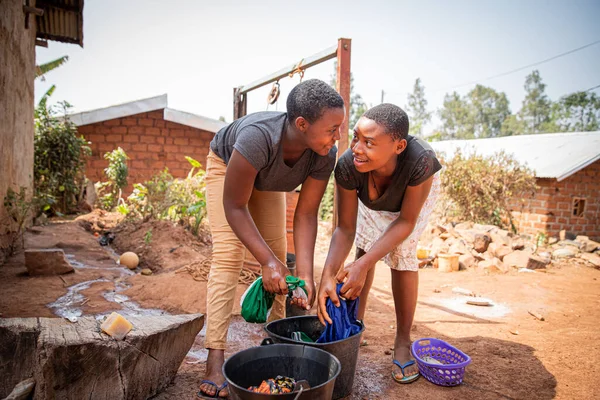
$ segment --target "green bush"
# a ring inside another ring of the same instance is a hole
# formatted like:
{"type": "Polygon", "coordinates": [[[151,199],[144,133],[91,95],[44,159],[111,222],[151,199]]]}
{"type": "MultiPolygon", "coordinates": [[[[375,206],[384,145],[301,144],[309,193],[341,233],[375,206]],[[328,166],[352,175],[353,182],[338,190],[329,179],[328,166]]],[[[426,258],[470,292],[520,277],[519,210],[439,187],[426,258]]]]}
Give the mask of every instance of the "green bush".
{"type": "Polygon", "coordinates": [[[3,203],[5,209],[7,213],[8,221],[2,221],[2,225],[9,226],[14,234],[8,244],[7,254],[12,255],[20,243],[24,248],[24,232],[30,220],[36,216],[40,209],[40,201],[34,196],[32,197],[26,187],[21,187],[18,193],[9,187],[3,203]]]}
{"type": "Polygon", "coordinates": [[[123,202],[121,198],[122,189],[127,186],[128,167],[126,162],[129,158],[123,149],[119,147],[111,152],[105,153],[104,158],[109,161],[109,166],[103,170],[108,179],[106,182],[98,182],[95,186],[98,198],[98,204],[101,208],[110,211],[123,202]]]}
{"type": "Polygon", "coordinates": [[[329,180],[324,194],[320,204],[319,212],[319,216],[321,220],[328,221],[332,220],[333,214],[334,198],[335,184],[335,180],[332,174],[329,180]]]}
{"type": "Polygon", "coordinates": [[[514,230],[509,204],[512,198],[530,196],[534,194],[536,190],[535,178],[531,170],[517,162],[512,156],[502,152],[486,157],[476,154],[466,156],[459,151],[450,159],[444,159],[443,154],[440,158],[445,168],[441,175],[441,179],[443,194],[440,203],[442,216],[449,220],[460,221],[469,220],[478,223],[495,225],[500,227],[514,230]]]}
{"type": "Polygon", "coordinates": [[[134,190],[127,200],[129,204],[125,212],[131,217],[138,218],[152,218],[168,220],[181,224],[191,230],[193,234],[198,234],[199,227],[206,214],[205,184],[204,180],[205,172],[199,162],[190,157],[185,157],[192,167],[185,179],[174,179],[167,168],[155,175],[148,181],[143,184],[134,184],[134,190]]]}
{"type": "Polygon", "coordinates": [[[56,213],[66,213],[74,211],[80,199],[85,179],[84,174],[86,159],[91,153],[88,143],[83,137],[77,137],[77,127],[66,117],[70,106],[67,102],[59,103],[60,117],[56,107],[47,107],[44,101],[35,109],[34,165],[34,180],[35,196],[43,202],[42,207],[49,211],[56,213]]]}

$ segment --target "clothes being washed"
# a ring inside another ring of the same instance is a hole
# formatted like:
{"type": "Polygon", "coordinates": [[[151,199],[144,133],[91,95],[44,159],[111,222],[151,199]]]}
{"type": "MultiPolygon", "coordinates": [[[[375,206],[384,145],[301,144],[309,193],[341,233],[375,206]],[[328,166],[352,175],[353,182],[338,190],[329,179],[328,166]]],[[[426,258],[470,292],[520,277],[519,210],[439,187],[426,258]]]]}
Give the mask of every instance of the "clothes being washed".
{"type": "MultiPolygon", "coordinates": [[[[315,343],[327,343],[345,339],[360,332],[362,327],[357,318],[359,302],[359,298],[352,300],[345,300],[340,297],[340,307],[336,307],[330,299],[327,299],[326,310],[334,324],[326,323],[325,329],[321,335],[315,343]]],[[[338,283],[336,289],[337,296],[340,296],[340,290],[344,283],[338,283]]]]}
{"type": "Polygon", "coordinates": [[[301,331],[296,331],[298,332],[292,332],[291,337],[292,340],[294,340],[307,343],[314,343],[314,340],[305,333],[301,331]]]}
{"type": "MultiPolygon", "coordinates": [[[[242,296],[241,301],[241,314],[245,321],[253,323],[263,323],[267,321],[268,315],[276,295],[268,292],[264,288],[262,282],[262,277],[258,277],[248,288],[242,296]]],[[[298,278],[293,276],[286,276],[286,281],[290,297],[297,298],[307,299],[307,294],[304,288],[305,284],[304,280],[298,278]]]]}
{"type": "Polygon", "coordinates": [[[277,376],[276,378],[272,379],[263,380],[259,386],[251,386],[247,389],[255,393],[272,394],[281,394],[288,393],[292,392],[295,388],[296,382],[293,378],[281,376],[277,376]]]}

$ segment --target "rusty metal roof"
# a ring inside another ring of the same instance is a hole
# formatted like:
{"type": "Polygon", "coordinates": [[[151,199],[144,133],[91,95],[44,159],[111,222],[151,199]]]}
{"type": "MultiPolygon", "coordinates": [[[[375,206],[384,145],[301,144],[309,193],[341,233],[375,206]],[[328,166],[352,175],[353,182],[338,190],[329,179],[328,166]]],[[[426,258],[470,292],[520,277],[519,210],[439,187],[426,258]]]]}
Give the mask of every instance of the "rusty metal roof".
{"type": "Polygon", "coordinates": [[[43,16],[36,16],[37,24],[37,37],[39,38],[57,41],[61,42],[78,44],[83,48],[83,12],[84,0],[37,0],[36,7],[44,10],[43,16]]]}

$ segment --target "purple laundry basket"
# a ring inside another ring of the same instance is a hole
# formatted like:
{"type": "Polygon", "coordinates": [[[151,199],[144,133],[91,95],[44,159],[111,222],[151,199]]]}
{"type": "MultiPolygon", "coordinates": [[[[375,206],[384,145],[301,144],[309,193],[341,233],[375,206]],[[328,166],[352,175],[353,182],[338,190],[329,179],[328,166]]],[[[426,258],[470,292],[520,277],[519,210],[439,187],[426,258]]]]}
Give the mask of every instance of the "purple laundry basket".
{"type": "Polygon", "coordinates": [[[411,351],[417,362],[420,373],[428,380],[433,383],[442,386],[456,386],[462,383],[466,367],[471,363],[471,358],[467,355],[444,341],[433,338],[423,338],[412,343],[411,351]],[[424,357],[431,357],[442,364],[428,362],[424,357]]]}

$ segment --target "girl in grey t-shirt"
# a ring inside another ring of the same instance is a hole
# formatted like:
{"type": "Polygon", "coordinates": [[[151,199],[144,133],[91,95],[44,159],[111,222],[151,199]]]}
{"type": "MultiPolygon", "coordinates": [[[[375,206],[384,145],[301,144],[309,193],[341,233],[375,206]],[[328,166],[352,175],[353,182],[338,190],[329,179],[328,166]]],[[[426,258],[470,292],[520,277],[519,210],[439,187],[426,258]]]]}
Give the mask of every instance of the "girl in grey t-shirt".
{"type": "Polygon", "coordinates": [[[431,147],[423,140],[408,136],[409,124],[408,117],[403,110],[393,104],[382,104],[368,110],[359,120],[354,130],[354,137],[350,149],[341,156],[335,170],[335,175],[338,192],[338,226],[333,235],[318,294],[318,314],[322,323],[332,321],[326,310],[326,299],[330,298],[334,304],[339,305],[339,298],[336,292],[336,282],[345,282],[340,291],[340,296],[352,300],[360,296],[358,319],[364,318],[369,290],[373,281],[375,264],[382,259],[392,270],[392,288],[396,310],[396,324],[397,328],[391,376],[399,383],[410,383],[419,377],[418,369],[410,355],[410,332],[415,311],[418,289],[418,263],[416,257],[416,248],[419,237],[424,229],[435,202],[439,189],[439,177],[436,173],[442,168],[431,147]],[[344,262],[351,248],[354,238],[357,249],[356,260],[344,266],[344,262]]]}
{"type": "MultiPolygon", "coordinates": [[[[340,95],[326,83],[319,80],[308,80],[297,85],[290,93],[287,100],[287,112],[260,112],[240,118],[218,132],[211,143],[207,164],[206,185],[208,217],[213,239],[212,263],[207,288],[207,327],[205,345],[209,350],[206,376],[200,387],[200,398],[227,397],[228,393],[222,372],[228,327],[232,312],[239,277],[243,266],[245,249],[249,250],[262,267],[263,286],[269,292],[281,295],[287,294],[285,276],[290,274],[286,266],[286,219],[285,193],[302,185],[294,219],[294,239],[298,277],[305,281],[309,301],[297,300],[297,305],[308,309],[314,301],[313,257],[316,237],[318,208],[336,160],[335,142],[340,138],[339,130],[345,116],[344,104],[340,95]]],[[[271,320],[285,317],[285,299],[278,295],[270,315],[271,320]]]]}

